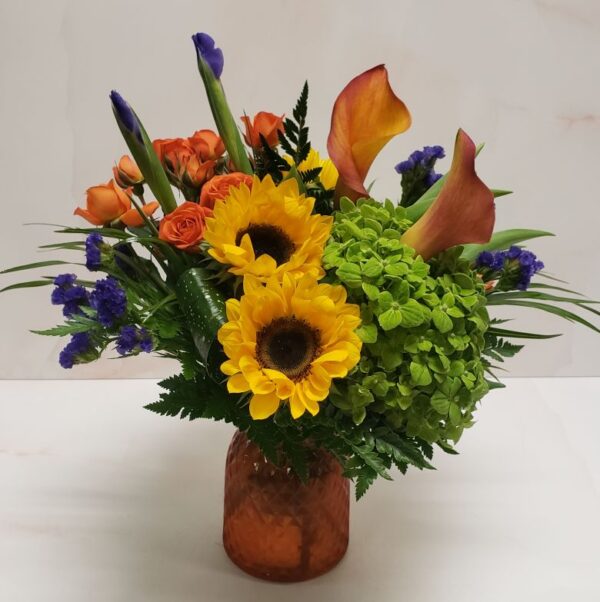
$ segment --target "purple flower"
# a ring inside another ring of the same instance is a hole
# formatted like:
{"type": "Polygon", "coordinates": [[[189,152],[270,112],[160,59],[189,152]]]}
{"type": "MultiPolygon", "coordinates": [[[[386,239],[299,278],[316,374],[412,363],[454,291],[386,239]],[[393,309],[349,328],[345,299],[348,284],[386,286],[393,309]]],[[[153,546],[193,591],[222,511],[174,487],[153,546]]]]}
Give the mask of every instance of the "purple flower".
{"type": "Polygon", "coordinates": [[[84,359],[82,356],[94,349],[89,334],[86,332],[82,332],[73,334],[70,341],[61,352],[59,356],[59,362],[62,367],[66,369],[72,368],[74,364],[84,359]]]}
{"type": "Polygon", "coordinates": [[[108,328],[112,327],[115,321],[125,313],[127,302],[125,291],[120,286],[118,282],[115,278],[109,276],[102,280],[96,282],[94,290],[91,294],[90,299],[90,306],[97,311],[97,320],[104,326],[108,328]]]}
{"type": "Polygon", "coordinates": [[[97,232],[91,232],[86,239],[85,244],[86,266],[89,271],[97,271],[101,266],[101,252],[100,245],[103,244],[103,237],[97,232]]]}
{"type": "Polygon", "coordinates": [[[395,171],[400,174],[404,174],[410,172],[413,168],[414,170],[415,165],[414,161],[411,160],[413,159],[409,159],[398,163],[395,167],[395,171]]]}
{"type": "Polygon", "coordinates": [[[87,290],[81,286],[75,285],[76,278],[75,274],[63,274],[58,276],[53,280],[56,287],[51,294],[51,303],[54,305],[63,305],[63,316],[68,317],[82,313],[80,309],[82,305],[88,305],[89,301],[89,296],[87,290]]]}
{"type": "Polygon", "coordinates": [[[442,174],[436,173],[432,171],[428,172],[424,179],[425,184],[429,187],[430,187],[436,182],[440,179],[442,178],[442,174]]]}
{"type": "Polygon", "coordinates": [[[121,355],[127,355],[142,352],[150,353],[154,347],[150,333],[143,327],[139,328],[132,325],[126,325],[121,328],[119,336],[116,342],[116,350],[121,355]]]}
{"type": "Polygon", "coordinates": [[[224,58],[222,50],[216,47],[214,39],[209,35],[205,33],[197,33],[191,37],[196,48],[198,59],[204,61],[210,68],[217,79],[219,79],[222,73],[224,64],[224,58]]]}
{"type": "Polygon", "coordinates": [[[143,144],[143,140],[138,119],[130,106],[120,94],[114,89],[110,94],[110,98],[112,103],[113,111],[118,122],[127,130],[134,135],[141,144],[143,144]]]}
{"type": "Polygon", "coordinates": [[[402,175],[402,194],[401,205],[404,207],[409,207],[415,202],[434,184],[443,176],[435,172],[434,167],[437,160],[445,156],[444,150],[440,145],[434,146],[426,146],[421,150],[416,150],[411,153],[408,159],[397,164],[395,167],[396,172],[402,175]]]}
{"type": "Polygon", "coordinates": [[[445,152],[442,146],[436,145],[434,146],[425,146],[423,149],[423,154],[425,159],[427,160],[436,159],[434,160],[445,158],[445,152]]]}
{"type": "Polygon", "coordinates": [[[479,254],[475,262],[475,267],[481,269],[486,281],[498,280],[497,290],[526,290],[535,274],[544,268],[544,263],[538,260],[535,254],[518,246],[512,246],[506,251],[499,251],[493,252],[485,251],[479,254]]]}
{"type": "Polygon", "coordinates": [[[65,287],[71,285],[73,285],[76,280],[76,274],[61,274],[54,279],[54,284],[59,287],[65,287]]]}

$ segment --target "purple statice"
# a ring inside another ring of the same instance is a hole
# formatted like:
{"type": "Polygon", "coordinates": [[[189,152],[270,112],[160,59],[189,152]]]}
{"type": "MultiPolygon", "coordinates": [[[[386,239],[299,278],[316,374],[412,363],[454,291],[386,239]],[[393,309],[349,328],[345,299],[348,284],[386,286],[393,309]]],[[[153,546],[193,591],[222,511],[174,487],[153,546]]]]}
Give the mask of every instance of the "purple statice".
{"type": "Polygon", "coordinates": [[[205,33],[196,33],[192,37],[197,53],[198,59],[204,61],[210,68],[217,79],[219,79],[222,73],[224,64],[224,58],[222,50],[216,47],[215,40],[209,35],[205,33]]]}
{"type": "Polygon", "coordinates": [[[494,252],[486,251],[479,254],[475,262],[475,267],[481,271],[485,281],[497,280],[496,290],[526,290],[535,274],[544,268],[544,263],[538,259],[534,253],[514,245],[507,250],[494,252]]]}
{"type": "Polygon", "coordinates": [[[408,159],[397,164],[395,167],[396,172],[402,175],[402,194],[401,205],[407,207],[411,205],[415,202],[436,182],[443,176],[435,172],[434,167],[437,160],[443,158],[445,155],[444,149],[438,145],[434,146],[426,146],[421,150],[416,150],[410,155],[408,159]]]}
{"type": "Polygon", "coordinates": [[[72,368],[74,364],[91,359],[84,356],[91,354],[89,352],[95,352],[90,336],[87,332],[82,332],[73,334],[70,341],[61,352],[59,356],[59,362],[62,367],[66,369],[72,368]]]}
{"type": "Polygon", "coordinates": [[[52,292],[51,297],[51,303],[55,305],[63,305],[63,316],[68,317],[82,313],[81,306],[89,305],[89,295],[87,290],[83,286],[75,285],[76,279],[75,274],[61,274],[54,279],[55,288],[52,292]]]}
{"type": "Polygon", "coordinates": [[[95,287],[90,296],[90,306],[97,311],[97,320],[105,327],[109,328],[125,313],[127,302],[125,291],[120,286],[118,282],[115,278],[109,276],[96,282],[95,287]]]}
{"type": "Polygon", "coordinates": [[[517,290],[527,290],[533,276],[545,267],[542,261],[538,260],[536,255],[530,251],[514,246],[512,246],[507,253],[507,258],[518,265],[519,277],[516,283],[517,290]]]}
{"type": "Polygon", "coordinates": [[[85,243],[86,268],[91,271],[96,271],[100,269],[102,262],[101,246],[103,243],[103,237],[97,232],[92,232],[87,237],[85,243]]]}
{"type": "Polygon", "coordinates": [[[143,327],[138,328],[132,325],[126,325],[121,328],[116,344],[116,350],[121,355],[125,355],[136,354],[140,352],[150,353],[153,349],[153,342],[150,333],[143,327]]]}

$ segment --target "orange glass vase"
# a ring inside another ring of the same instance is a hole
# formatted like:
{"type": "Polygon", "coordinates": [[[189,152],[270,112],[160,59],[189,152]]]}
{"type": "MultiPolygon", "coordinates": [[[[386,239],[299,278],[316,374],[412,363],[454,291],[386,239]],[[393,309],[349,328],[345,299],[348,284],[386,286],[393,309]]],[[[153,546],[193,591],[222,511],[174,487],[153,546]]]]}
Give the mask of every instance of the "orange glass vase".
{"type": "Polygon", "coordinates": [[[225,478],[223,542],[229,558],[240,568],[253,576],[272,581],[300,581],[312,578],[331,570],[345,554],[349,537],[349,481],[343,477],[340,464],[329,454],[322,450],[311,451],[309,479],[305,485],[289,468],[278,467],[266,460],[258,447],[239,431],[233,437],[228,451],[225,478]]]}

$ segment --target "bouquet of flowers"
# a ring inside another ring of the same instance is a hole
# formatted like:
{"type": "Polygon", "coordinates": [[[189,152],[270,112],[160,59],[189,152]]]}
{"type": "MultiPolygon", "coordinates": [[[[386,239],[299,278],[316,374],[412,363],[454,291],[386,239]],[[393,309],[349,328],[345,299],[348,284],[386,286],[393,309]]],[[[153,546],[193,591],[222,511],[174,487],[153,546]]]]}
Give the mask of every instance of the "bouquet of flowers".
{"type": "MultiPolygon", "coordinates": [[[[524,242],[550,233],[522,228],[494,232],[495,199],[509,192],[491,189],[476,176],[475,160],[480,149],[462,129],[457,132],[450,169],[443,175],[435,172],[436,162],[446,155],[441,146],[426,146],[398,164],[400,199],[374,200],[365,181],[371,164],[384,145],[411,126],[410,112],[392,90],[383,64],[356,76],[340,93],[333,108],[326,159],[311,144],[307,122],[308,88],[306,83],[290,116],[262,112],[237,122],[227,102],[222,82],[223,54],[208,34],[193,35],[199,69],[218,132],[203,128],[186,138],[151,139],[132,107],[114,90],[110,96],[115,119],[131,154],[118,160],[109,183],[88,188],[85,207],[74,211],[92,227],[59,227],[70,239],[44,247],[84,255],[86,268],[103,276],[94,281],[71,272],[8,286],[4,289],[51,285],[51,302],[62,307],[64,324],[37,333],[70,338],[58,359],[64,368],[93,361],[110,348],[123,358],[148,352],[180,361],[182,372],[163,381],[161,398],[146,408],[163,415],[221,420],[232,423],[263,451],[265,457],[307,479],[310,449],[324,448],[342,464],[344,475],[354,480],[359,499],[378,476],[390,480],[390,469],[430,468],[434,446],[449,453],[473,420],[477,404],[491,388],[502,387],[493,372],[523,346],[512,341],[556,337],[510,329],[497,306],[509,305],[547,312],[600,331],[584,314],[600,315],[593,302],[561,286],[524,242]]],[[[11,268],[3,273],[51,266],[82,265],[76,261],[51,260],[11,268]]]]}

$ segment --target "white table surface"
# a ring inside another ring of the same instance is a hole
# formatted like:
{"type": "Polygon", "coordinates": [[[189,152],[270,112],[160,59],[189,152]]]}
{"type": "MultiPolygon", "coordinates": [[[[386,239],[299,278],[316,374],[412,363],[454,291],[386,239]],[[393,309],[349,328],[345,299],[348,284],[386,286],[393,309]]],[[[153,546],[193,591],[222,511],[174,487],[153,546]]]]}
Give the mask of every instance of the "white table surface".
{"type": "Polygon", "coordinates": [[[478,414],[478,424],[464,435],[458,458],[437,454],[437,471],[422,473],[415,470],[391,483],[379,482],[360,503],[352,503],[350,548],[346,557],[332,573],[304,584],[285,585],[265,583],[245,575],[229,562],[221,545],[223,466],[232,428],[226,425],[161,417],[142,409],[143,404],[155,399],[158,390],[155,381],[0,381],[0,601],[5,602],[175,602],[268,601],[421,602],[599,602],[600,593],[600,379],[555,379],[508,379],[508,388],[488,395],[478,414]]]}

